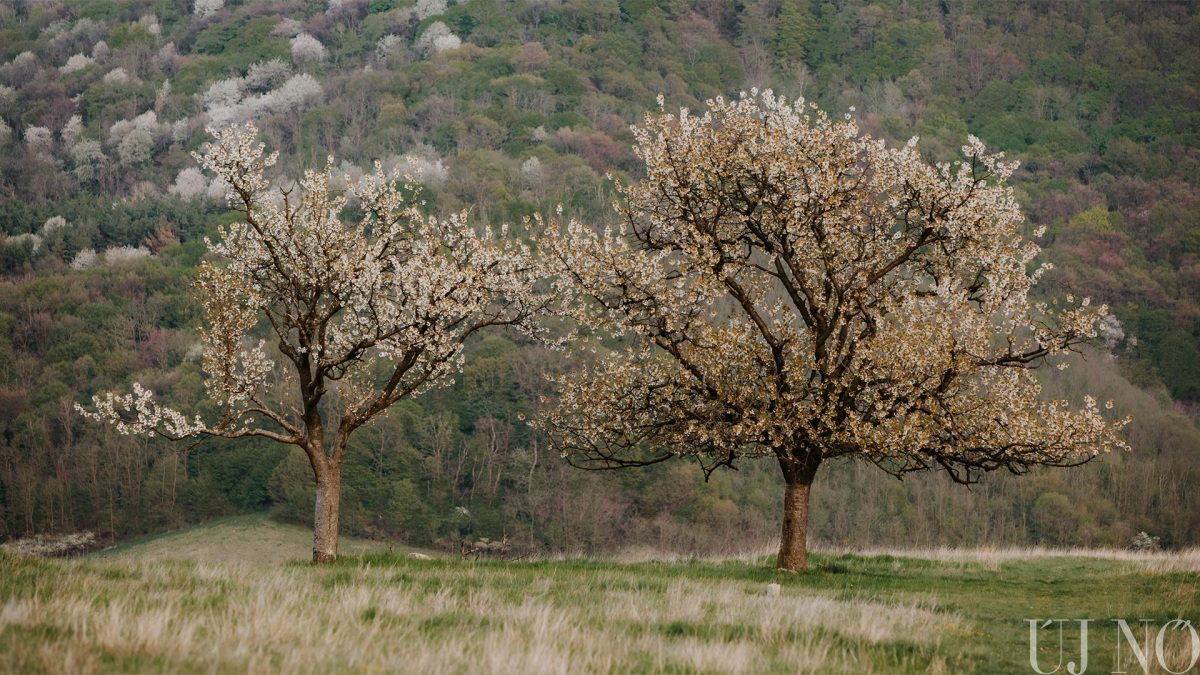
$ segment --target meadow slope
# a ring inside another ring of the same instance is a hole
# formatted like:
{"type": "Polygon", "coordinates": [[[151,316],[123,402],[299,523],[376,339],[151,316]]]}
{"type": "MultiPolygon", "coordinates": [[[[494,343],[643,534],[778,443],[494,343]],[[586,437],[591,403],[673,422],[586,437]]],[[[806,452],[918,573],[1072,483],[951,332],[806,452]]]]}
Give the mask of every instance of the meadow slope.
{"type": "MultiPolygon", "coordinates": [[[[827,552],[814,554],[811,573],[793,576],[773,572],[768,556],[723,560],[564,559],[531,562],[420,560],[388,551],[346,555],[335,564],[318,569],[304,563],[249,562],[271,536],[224,536],[248,525],[234,521],[180,533],[77,560],[43,560],[0,554],[0,672],[609,672],[1028,672],[1028,618],[1095,619],[1088,656],[1095,672],[1114,671],[1115,641],[1109,618],[1151,619],[1156,626],[1177,618],[1200,618],[1197,556],[1073,555],[928,552],[943,559],[827,552]],[[179,549],[180,560],[162,559],[174,539],[209,542],[179,549]],[[206,546],[244,551],[217,562],[206,546]],[[783,584],[781,597],[764,597],[767,582],[783,584]]],[[[1187,662],[1187,642],[1173,633],[1165,653],[1176,671],[1187,662]]],[[[1053,668],[1058,644],[1048,632],[1043,638],[1043,669],[1053,668]]],[[[1078,654],[1077,637],[1067,630],[1064,662],[1078,654]]],[[[1122,652],[1125,670],[1136,669],[1127,647],[1122,652]]]]}

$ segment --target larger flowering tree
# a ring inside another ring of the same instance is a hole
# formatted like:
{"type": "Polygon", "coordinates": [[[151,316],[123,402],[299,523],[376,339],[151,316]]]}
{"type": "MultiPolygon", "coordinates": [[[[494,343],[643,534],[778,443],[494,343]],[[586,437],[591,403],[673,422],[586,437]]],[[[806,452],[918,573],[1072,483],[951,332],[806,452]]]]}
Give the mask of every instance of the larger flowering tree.
{"type": "Polygon", "coordinates": [[[809,491],[821,464],[838,457],[866,460],[894,474],[940,468],[961,483],[998,468],[1021,474],[1034,465],[1068,466],[1125,445],[1119,435],[1127,420],[1108,420],[1090,396],[1079,406],[1045,398],[1031,368],[1090,339],[1105,308],[1077,302],[1034,303],[1029,292],[1050,265],[1035,265],[1040,248],[1018,234],[1023,218],[1006,180],[1015,168],[971,137],[963,162],[932,165],[920,158],[915,139],[896,149],[862,134],[851,119],[833,120],[802,100],[789,104],[767,92],[729,101],[718,98],[704,115],[647,114],[644,126],[635,127],[636,151],[645,162],[646,178],[635,185],[618,184],[620,225],[598,233],[575,222],[549,229],[541,243],[580,324],[600,333],[625,334],[627,347],[600,352],[589,365],[558,379],[560,398],[539,420],[563,453],[580,465],[596,468],[640,466],[682,455],[698,456],[708,471],[747,458],[768,457],[779,463],[786,485],[779,569],[805,570],[809,491]]]}
{"type": "Polygon", "coordinates": [[[201,331],[206,390],[220,409],[219,419],[206,420],[157,404],[152,393],[135,384],[130,394],[97,394],[92,410],[80,408],[86,416],[112,423],[122,433],[159,435],[171,439],[208,435],[228,438],[261,437],[301,447],[308,456],[317,482],[313,562],[324,563],[336,559],[343,460],[351,434],[400,400],[444,383],[460,364],[464,340],[486,326],[507,325],[530,328],[530,320],[543,304],[530,288],[541,275],[527,247],[504,232],[476,233],[462,212],[443,219],[424,216],[415,183],[398,172],[386,176],[380,166],[347,191],[357,198],[360,220],[343,221],[347,196],[330,193],[331,169],[306,172],[298,192],[272,189],[263,172],[275,162],[275,155],[265,156],[252,124],[221,129],[199,162],[227,184],[229,200],[245,221],[221,229],[219,239],[208,242],[213,261],[201,264],[197,280],[206,319],[201,331]]]}

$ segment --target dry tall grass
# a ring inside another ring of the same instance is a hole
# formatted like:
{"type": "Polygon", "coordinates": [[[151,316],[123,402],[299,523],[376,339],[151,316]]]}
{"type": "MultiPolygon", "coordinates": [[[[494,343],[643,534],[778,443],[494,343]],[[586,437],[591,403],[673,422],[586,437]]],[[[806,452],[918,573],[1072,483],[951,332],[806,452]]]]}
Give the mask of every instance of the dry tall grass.
{"type": "MultiPolygon", "coordinates": [[[[962,548],[950,547],[839,547],[817,543],[809,546],[810,552],[835,555],[848,554],[864,556],[890,556],[900,558],[912,558],[951,563],[973,563],[997,570],[1002,563],[1043,558],[1084,558],[1127,562],[1141,570],[1160,572],[1200,572],[1200,547],[1176,551],[1135,551],[1126,549],[1068,548],[1041,546],[981,547],[962,548]]],[[[659,562],[670,563],[693,561],[715,562],[734,561],[760,564],[778,551],[778,540],[747,548],[733,548],[702,555],[695,555],[647,547],[631,547],[601,558],[621,563],[659,562]]],[[[559,555],[553,559],[566,560],[581,556],[559,555]]]]}
{"type": "Polygon", "coordinates": [[[858,647],[896,641],[933,646],[940,638],[937,627],[956,620],[927,599],[904,602],[843,598],[834,593],[786,589],[782,597],[764,598],[762,585],[744,581],[701,582],[684,578],[641,585],[636,578],[611,568],[543,574],[532,580],[522,564],[466,566],[440,563],[316,570],[302,566],[278,568],[221,563],[134,562],[119,564],[38,562],[43,584],[27,595],[10,598],[0,611],[0,635],[19,631],[38,638],[8,643],[0,651],[0,672],[92,672],[118,670],[296,672],[546,673],[684,669],[725,672],[873,670],[858,647]]]}

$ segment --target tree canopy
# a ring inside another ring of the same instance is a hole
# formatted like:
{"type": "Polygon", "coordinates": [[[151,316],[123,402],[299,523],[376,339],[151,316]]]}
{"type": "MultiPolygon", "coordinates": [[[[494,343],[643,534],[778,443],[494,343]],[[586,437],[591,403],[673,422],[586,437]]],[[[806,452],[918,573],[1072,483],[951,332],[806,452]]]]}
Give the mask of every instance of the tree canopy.
{"type": "MultiPolygon", "coordinates": [[[[1033,266],[1041,248],[1018,233],[1023,218],[1007,179],[1015,168],[971,136],[963,162],[930,164],[917,153],[917,137],[897,148],[861,133],[850,115],[838,122],[800,98],[794,103],[757,91],[729,103],[719,96],[702,115],[661,111],[635,130],[635,150],[645,163],[645,180],[619,186],[621,224],[598,233],[575,222],[542,239],[578,321],[593,329],[635,335],[630,345],[559,379],[561,399],[542,422],[563,452],[597,468],[644,465],[682,454],[703,456],[716,465],[732,466],[741,457],[774,456],[790,487],[803,486],[806,518],[807,489],[822,461],[842,457],[865,459],[895,474],[939,467],[964,484],[979,472],[1004,468],[1022,474],[1034,465],[1069,466],[1127,445],[1119,433],[1129,420],[1107,420],[1091,395],[1080,405],[1044,397],[1031,367],[1086,343],[1108,308],[1069,296],[1064,304],[1031,301],[1028,293],[1050,264],[1033,266]]],[[[785,526],[780,568],[803,568],[804,533],[785,526]]]]}

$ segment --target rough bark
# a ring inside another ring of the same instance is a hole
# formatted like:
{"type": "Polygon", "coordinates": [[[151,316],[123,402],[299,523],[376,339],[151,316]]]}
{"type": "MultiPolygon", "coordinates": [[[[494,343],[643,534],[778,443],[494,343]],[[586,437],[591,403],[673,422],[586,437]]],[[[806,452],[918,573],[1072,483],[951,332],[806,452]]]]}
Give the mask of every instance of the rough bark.
{"type": "Polygon", "coordinates": [[[781,452],[777,454],[786,484],[781,542],[777,560],[777,569],[789,572],[799,572],[807,570],[807,530],[810,489],[822,458],[816,453],[805,453],[798,458],[791,453],[781,452]]]}
{"type": "Polygon", "coordinates": [[[317,473],[317,482],[314,529],[313,563],[319,565],[334,561],[337,557],[341,485],[342,479],[340,470],[330,470],[317,473]]]}

